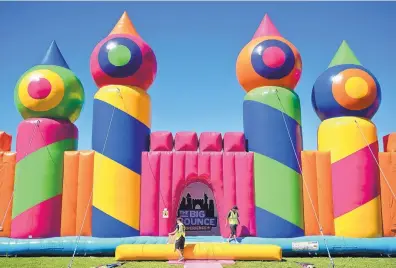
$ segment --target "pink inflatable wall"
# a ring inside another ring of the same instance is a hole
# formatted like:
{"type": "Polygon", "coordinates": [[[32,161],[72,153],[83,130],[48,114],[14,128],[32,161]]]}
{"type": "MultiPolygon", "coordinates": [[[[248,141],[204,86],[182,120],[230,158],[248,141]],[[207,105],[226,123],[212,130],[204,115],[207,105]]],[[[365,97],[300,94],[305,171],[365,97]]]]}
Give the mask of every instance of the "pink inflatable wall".
{"type": "Polygon", "coordinates": [[[185,187],[194,182],[201,182],[206,184],[213,192],[218,213],[218,222],[222,236],[229,237],[229,230],[225,226],[225,217],[232,206],[237,205],[239,209],[240,221],[239,236],[256,236],[256,228],[254,196],[253,153],[246,152],[244,133],[234,132],[225,133],[224,141],[220,133],[212,132],[201,133],[199,140],[196,132],[177,132],[174,139],[171,132],[152,132],[150,140],[150,152],[142,152],[141,206],[140,236],[166,236],[174,227],[181,195],[185,187]],[[169,218],[163,218],[162,213],[165,208],[169,211],[169,218]]]}

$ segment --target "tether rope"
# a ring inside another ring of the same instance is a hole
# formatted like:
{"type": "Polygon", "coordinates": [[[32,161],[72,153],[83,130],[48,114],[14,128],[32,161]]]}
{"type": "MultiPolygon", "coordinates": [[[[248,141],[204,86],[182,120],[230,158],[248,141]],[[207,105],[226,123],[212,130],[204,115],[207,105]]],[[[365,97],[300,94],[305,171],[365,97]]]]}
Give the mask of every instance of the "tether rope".
{"type": "MultiPolygon", "coordinates": [[[[4,221],[5,223],[6,216],[8,213],[9,208],[10,208],[13,196],[13,192],[8,202],[8,205],[5,212],[4,213],[3,218],[0,224],[0,231],[3,231],[4,221]]],[[[5,169],[5,165],[8,164],[6,165],[10,164],[9,162],[5,162],[0,170],[0,175],[5,169]]],[[[0,184],[0,190],[1,188],[4,183],[4,179],[3,179],[0,184]]],[[[0,176],[1,178],[1,174],[0,176]]]]}
{"type": "Polygon", "coordinates": [[[334,261],[330,253],[330,251],[325,237],[323,233],[323,228],[321,224],[314,206],[312,198],[307,184],[304,178],[301,165],[298,156],[297,152],[293,143],[292,139],[285,117],[285,109],[283,105],[279,96],[278,91],[279,90],[275,89],[276,95],[282,110],[281,114],[288,134],[289,140],[293,149],[294,154],[296,158],[300,171],[302,180],[305,188],[307,192],[309,200],[311,204],[317,224],[318,224],[320,233],[324,241],[328,256],[330,261],[330,265],[329,266],[334,268],[335,266],[334,261]]]}
{"type": "MultiPolygon", "coordinates": [[[[155,181],[155,176],[152,168],[150,159],[149,154],[148,154],[147,159],[147,160],[151,174],[151,176],[153,180],[154,183],[155,181]]],[[[123,102],[124,107],[129,113],[128,107],[125,103],[125,99],[123,97],[122,92],[118,89],[119,94],[123,102]]],[[[164,199],[160,188],[159,192],[163,205],[166,208],[164,199]]],[[[150,151],[149,149],[148,153],[149,153],[150,151]]],[[[168,213],[170,213],[169,210],[168,213]]]]}
{"type": "MultiPolygon", "coordinates": [[[[74,249],[73,254],[69,263],[68,268],[71,268],[73,265],[74,258],[76,253],[81,236],[85,222],[90,205],[93,195],[93,187],[92,187],[89,199],[88,200],[84,214],[83,220],[81,225],[80,228],[79,233],[76,240],[74,249]]],[[[107,142],[112,124],[113,119],[115,110],[115,106],[113,106],[112,112],[108,128],[102,151],[101,152],[102,156],[104,152],[107,144],[107,142]]]]}
{"type": "MultiPolygon", "coordinates": [[[[77,238],[75,248],[70,262],[68,266],[68,268],[72,268],[73,262],[77,249],[78,245],[81,235],[85,221],[89,207],[91,201],[93,196],[93,189],[92,189],[84,215],[83,221],[80,230],[79,234],[77,238]]],[[[107,142],[112,123],[113,118],[114,116],[115,106],[113,106],[112,114],[107,133],[102,152],[103,155],[107,142]]],[[[127,107],[123,98],[122,93],[119,88],[115,88],[117,89],[118,96],[122,99],[124,107],[127,111],[127,107]]],[[[151,166],[150,161],[148,158],[148,162],[152,177],[154,180],[154,173],[151,166]]],[[[161,192],[160,193],[161,197],[164,204],[165,205],[161,192]]]]}
{"type": "Polygon", "coordinates": [[[358,122],[356,121],[358,120],[354,120],[355,124],[356,122],[357,127],[365,142],[367,147],[369,148],[370,152],[378,167],[390,191],[395,201],[396,201],[396,196],[387,178],[376,157],[375,156],[375,155],[366,137],[362,131],[358,122]]]}
{"type": "MultiPolygon", "coordinates": [[[[32,144],[34,138],[36,134],[36,130],[38,129],[39,124],[39,120],[37,120],[34,125],[35,125],[32,131],[32,132],[27,149],[26,150],[24,153],[24,157],[26,157],[32,144]]],[[[8,204],[5,212],[3,216],[2,222],[0,226],[1,229],[3,229],[3,226],[7,215],[9,210],[10,210],[11,205],[15,192],[15,186],[12,193],[12,194],[8,202],[8,204]]],[[[17,180],[17,174],[15,171],[15,173],[14,184],[17,180]]],[[[9,241],[7,247],[9,247],[11,242],[11,238],[9,238],[9,241]]],[[[7,252],[6,255],[7,256],[8,256],[7,252]]]]}

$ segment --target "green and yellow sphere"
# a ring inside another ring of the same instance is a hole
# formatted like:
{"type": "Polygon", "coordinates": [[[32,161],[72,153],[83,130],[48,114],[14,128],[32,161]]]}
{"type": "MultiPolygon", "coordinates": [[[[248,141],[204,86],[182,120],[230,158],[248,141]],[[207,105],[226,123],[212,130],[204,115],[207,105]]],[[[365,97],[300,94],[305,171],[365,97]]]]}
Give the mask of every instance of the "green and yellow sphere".
{"type": "Polygon", "coordinates": [[[84,90],[80,81],[69,68],[54,41],[50,47],[41,65],[36,66],[30,69],[22,75],[17,84],[15,89],[14,96],[15,105],[24,119],[35,118],[47,118],[67,120],[73,122],[78,119],[84,103],[84,90]]]}

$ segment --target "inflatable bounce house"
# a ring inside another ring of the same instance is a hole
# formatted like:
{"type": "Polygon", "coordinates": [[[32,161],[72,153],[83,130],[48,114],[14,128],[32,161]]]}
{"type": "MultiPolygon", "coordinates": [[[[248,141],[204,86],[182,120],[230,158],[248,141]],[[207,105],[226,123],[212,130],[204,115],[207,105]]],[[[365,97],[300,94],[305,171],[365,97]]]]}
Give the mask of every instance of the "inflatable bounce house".
{"type": "Polygon", "coordinates": [[[0,138],[0,254],[9,256],[39,255],[109,255],[121,260],[170,260],[178,258],[171,245],[167,243],[168,233],[173,231],[177,217],[181,217],[187,229],[186,259],[201,259],[280,260],[283,256],[336,255],[363,256],[380,255],[391,256],[396,253],[396,208],[395,204],[396,176],[396,133],[384,137],[384,152],[379,152],[376,126],[370,121],[380,106],[381,92],[379,83],[371,72],[363,67],[347,44],[343,42],[330,64],[313,85],[312,104],[322,122],[318,128],[318,151],[303,151],[300,100],[294,90],[301,76],[302,60],[296,47],[279,33],[266,15],[252,39],[241,51],[236,62],[236,78],[246,93],[243,104],[243,132],[204,132],[199,135],[194,132],[151,132],[151,106],[148,91],[156,76],[157,64],[154,52],[136,31],[125,12],[112,32],[94,48],[90,61],[92,77],[99,89],[95,95],[93,109],[92,151],[77,151],[78,129],[73,123],[77,120],[84,102],[84,88],[66,62],[54,41],[42,62],[22,75],[15,88],[15,105],[24,119],[19,125],[16,140],[16,153],[11,152],[11,137],[2,131],[0,138]],[[227,213],[235,205],[239,207],[241,244],[224,243],[230,232],[224,225],[227,213]]]}

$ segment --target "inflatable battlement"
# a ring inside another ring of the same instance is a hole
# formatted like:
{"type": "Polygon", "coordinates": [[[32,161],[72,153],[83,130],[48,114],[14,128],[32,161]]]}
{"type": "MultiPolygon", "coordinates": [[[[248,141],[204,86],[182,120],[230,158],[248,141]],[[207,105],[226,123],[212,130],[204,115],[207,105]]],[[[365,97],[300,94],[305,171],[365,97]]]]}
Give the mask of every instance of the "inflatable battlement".
{"type": "Polygon", "coordinates": [[[383,148],[384,152],[396,152],[396,133],[392,133],[383,137],[383,148]]]}
{"type": "Polygon", "coordinates": [[[7,133],[3,131],[0,131],[0,151],[9,151],[11,150],[12,136],[7,133]]]}
{"type": "MultiPolygon", "coordinates": [[[[151,133],[150,140],[150,152],[142,152],[141,194],[140,225],[140,235],[147,236],[166,236],[173,227],[179,209],[183,191],[190,185],[204,184],[213,195],[216,217],[219,221],[213,226],[218,231],[218,235],[229,236],[229,229],[224,227],[221,223],[232,206],[237,205],[240,209],[241,228],[238,235],[245,236],[256,236],[256,222],[255,217],[254,194],[253,153],[246,152],[244,133],[238,132],[226,132],[223,138],[220,132],[204,132],[199,135],[194,132],[178,132],[173,136],[171,132],[160,131],[151,133]]],[[[194,204],[201,203],[202,199],[196,198],[194,204]]]]}
{"type": "Polygon", "coordinates": [[[162,131],[152,132],[150,136],[150,151],[190,151],[211,152],[246,152],[246,140],[243,132],[226,132],[222,138],[222,133],[216,132],[203,132],[199,135],[195,132],[190,132],[186,131],[182,132],[177,132],[173,138],[172,132],[162,131]]]}

